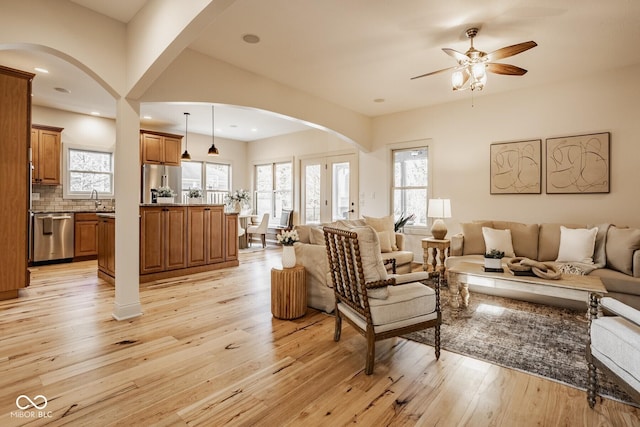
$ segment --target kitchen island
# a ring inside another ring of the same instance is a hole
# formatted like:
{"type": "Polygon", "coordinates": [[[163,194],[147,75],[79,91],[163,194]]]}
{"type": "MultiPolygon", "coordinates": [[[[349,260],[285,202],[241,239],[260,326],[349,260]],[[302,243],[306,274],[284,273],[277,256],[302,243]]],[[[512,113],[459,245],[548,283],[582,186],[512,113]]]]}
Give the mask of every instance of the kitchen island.
{"type": "MultiPolygon", "coordinates": [[[[197,205],[167,204],[140,204],[140,282],[143,283],[155,280],[220,269],[239,265],[238,256],[238,224],[237,213],[224,213],[224,205],[207,204],[197,205]]],[[[115,274],[115,264],[108,261],[115,252],[111,252],[115,245],[115,215],[112,219],[106,214],[101,216],[99,234],[98,276],[114,284],[115,274]]]]}

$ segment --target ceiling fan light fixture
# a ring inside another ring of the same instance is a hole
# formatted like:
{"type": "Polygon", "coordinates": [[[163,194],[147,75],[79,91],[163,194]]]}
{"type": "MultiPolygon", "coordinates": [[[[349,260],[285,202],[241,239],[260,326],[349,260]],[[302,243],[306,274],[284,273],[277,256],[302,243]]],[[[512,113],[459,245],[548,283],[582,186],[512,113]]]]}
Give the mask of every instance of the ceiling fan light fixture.
{"type": "Polygon", "coordinates": [[[452,75],[452,85],[454,90],[460,90],[464,84],[464,79],[463,72],[459,70],[456,70],[452,75]]]}
{"type": "Polygon", "coordinates": [[[185,117],[185,151],[183,152],[181,156],[181,160],[189,161],[191,160],[191,156],[188,152],[188,116],[191,114],[187,112],[184,113],[185,117]]]}
{"type": "Polygon", "coordinates": [[[457,65],[420,75],[411,78],[411,80],[433,75],[452,70],[451,81],[452,87],[454,91],[471,89],[472,91],[477,90],[482,90],[486,84],[487,80],[487,72],[491,72],[495,74],[521,76],[528,72],[526,70],[513,65],[500,63],[495,61],[516,55],[537,46],[537,43],[533,41],[524,42],[498,49],[488,54],[475,48],[473,41],[478,33],[478,27],[468,28],[466,34],[470,41],[470,47],[464,54],[453,49],[449,48],[443,48],[442,50],[457,61],[457,65]]]}
{"type": "Polygon", "coordinates": [[[475,63],[470,66],[471,70],[471,73],[474,79],[478,81],[482,79],[484,77],[486,77],[486,73],[485,69],[486,67],[484,63],[475,63]]]}

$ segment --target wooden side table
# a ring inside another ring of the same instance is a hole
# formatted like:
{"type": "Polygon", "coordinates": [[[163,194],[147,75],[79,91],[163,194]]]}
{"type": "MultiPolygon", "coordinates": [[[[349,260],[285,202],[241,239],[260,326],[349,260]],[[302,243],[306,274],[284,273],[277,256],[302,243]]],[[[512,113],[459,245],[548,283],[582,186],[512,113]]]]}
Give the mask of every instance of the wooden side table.
{"type": "Polygon", "coordinates": [[[425,271],[429,271],[429,256],[431,251],[432,259],[432,264],[431,262],[432,271],[437,271],[438,257],[439,252],[440,270],[443,278],[446,279],[446,272],[445,261],[448,255],[450,248],[450,239],[445,239],[425,238],[421,240],[423,251],[423,268],[425,271]]]}
{"type": "Polygon", "coordinates": [[[301,265],[297,265],[292,268],[271,268],[271,310],[272,314],[275,318],[288,320],[301,317],[306,314],[307,304],[306,298],[307,294],[305,275],[305,268],[301,265]]]}

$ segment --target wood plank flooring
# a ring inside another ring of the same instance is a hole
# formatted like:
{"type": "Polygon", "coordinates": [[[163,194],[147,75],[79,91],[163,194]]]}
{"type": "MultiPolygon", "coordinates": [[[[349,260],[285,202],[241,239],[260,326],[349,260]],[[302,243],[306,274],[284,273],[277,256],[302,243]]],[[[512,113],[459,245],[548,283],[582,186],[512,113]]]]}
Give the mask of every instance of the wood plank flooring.
{"type": "Polygon", "coordinates": [[[588,408],[585,392],[567,386],[444,351],[436,362],[433,348],[400,338],[378,342],[374,375],[364,376],[365,340],[344,323],[341,342],[333,342],[334,317],[309,309],[305,317],[292,321],[276,320],[270,314],[270,268],[280,264],[280,248],[240,253],[241,266],[145,284],[140,288],[144,316],[119,322],[111,318],[115,289],[96,277],[96,262],[91,261],[32,268],[32,286],[20,292],[20,299],[0,302],[0,426],[39,425],[101,426],[215,426],[226,425],[293,426],[338,426],[352,424],[367,426],[635,426],[640,425],[640,409],[606,399],[598,402],[595,411],[588,408]],[[43,395],[48,401],[46,408],[19,410],[15,404],[26,404],[23,394],[42,407],[43,395]]]}

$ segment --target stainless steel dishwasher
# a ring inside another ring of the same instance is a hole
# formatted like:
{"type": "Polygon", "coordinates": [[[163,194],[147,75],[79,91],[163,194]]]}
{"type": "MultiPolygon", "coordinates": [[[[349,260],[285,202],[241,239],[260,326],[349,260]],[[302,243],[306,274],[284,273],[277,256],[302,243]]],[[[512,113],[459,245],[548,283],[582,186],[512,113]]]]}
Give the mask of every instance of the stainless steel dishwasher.
{"type": "Polygon", "coordinates": [[[36,213],[33,218],[33,262],[37,262],[68,259],[74,258],[74,213],[60,212],[58,213],[36,213]]]}

